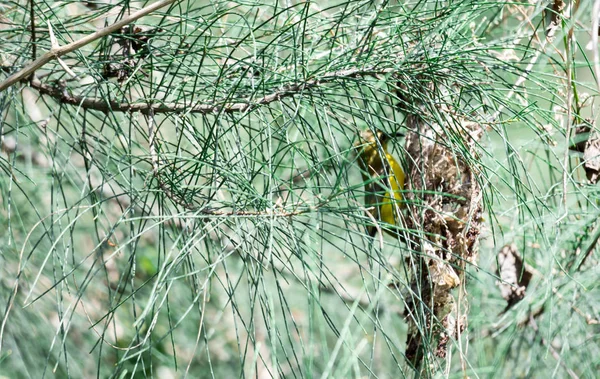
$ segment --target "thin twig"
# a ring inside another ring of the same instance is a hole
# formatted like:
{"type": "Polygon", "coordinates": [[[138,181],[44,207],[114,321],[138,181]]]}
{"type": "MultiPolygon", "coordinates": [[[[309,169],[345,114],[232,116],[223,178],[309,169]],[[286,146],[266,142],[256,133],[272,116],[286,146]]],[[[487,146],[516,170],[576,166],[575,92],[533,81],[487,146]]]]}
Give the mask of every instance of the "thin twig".
{"type": "Polygon", "coordinates": [[[144,8],[121,20],[105,28],[84,37],[78,40],[61,47],[53,48],[44,54],[27,66],[21,70],[7,78],[4,82],[0,83],[0,92],[20,81],[30,77],[37,70],[49,62],[75,50],[79,49],[88,44],[100,38],[110,34],[146,15],[163,7],[175,2],[175,0],[161,0],[144,8]]]}
{"type": "Polygon", "coordinates": [[[32,60],[36,61],[37,53],[37,45],[35,29],[35,24],[34,5],[35,1],[34,0],[30,0],[30,15],[31,33],[32,55],[32,60]]]}
{"type": "MultiPolygon", "coordinates": [[[[575,59],[572,55],[571,43],[573,27],[572,24],[565,38],[565,52],[567,84],[567,105],[566,130],[565,134],[566,143],[564,148],[563,165],[563,203],[565,210],[565,216],[568,212],[567,203],[568,199],[567,192],[567,187],[569,175],[569,142],[571,138],[572,122],[571,116],[572,112],[572,98],[573,94],[572,71],[572,59],[575,59]]],[[[570,16],[568,20],[572,20],[570,16]]]]}
{"type": "Polygon", "coordinates": [[[95,98],[84,96],[71,95],[64,88],[43,83],[37,79],[32,80],[31,87],[43,94],[49,95],[63,104],[75,105],[86,109],[107,112],[140,112],[144,114],[172,113],[177,112],[208,114],[213,113],[242,113],[247,112],[259,106],[268,104],[292,96],[320,85],[330,83],[340,79],[373,76],[393,73],[397,69],[381,69],[369,68],[359,69],[355,68],[326,73],[319,78],[308,80],[300,83],[284,86],[272,93],[256,99],[249,98],[243,101],[206,104],[207,103],[147,103],[133,103],[113,101],[107,101],[103,98],[95,98]]]}
{"type": "MultiPolygon", "coordinates": [[[[553,40],[555,35],[558,28],[558,24],[554,25],[550,25],[547,31],[547,38],[541,41],[540,46],[535,53],[521,75],[516,81],[506,96],[504,102],[497,110],[492,116],[491,119],[493,121],[497,120],[504,110],[508,102],[515,94],[521,85],[525,83],[530,73],[533,69],[538,60],[541,55],[545,50],[547,44],[548,44],[553,40]]],[[[566,11],[569,12],[570,8],[566,11]]]]}
{"type": "Polygon", "coordinates": [[[599,227],[596,232],[583,257],[575,269],[580,270],[583,265],[584,265],[586,261],[592,254],[597,244],[600,239],[600,227],[599,227]]]}
{"type": "MultiPolygon", "coordinates": [[[[552,345],[547,342],[545,338],[540,335],[541,343],[548,348],[552,355],[559,364],[566,370],[570,377],[574,379],[578,379],[579,377],[573,370],[568,367],[562,359],[560,355],[552,345]]],[[[530,315],[529,324],[536,333],[539,334],[539,329],[533,315],[530,315]]]]}
{"type": "MultiPolygon", "coordinates": [[[[564,298],[559,292],[558,287],[552,287],[552,291],[559,299],[564,301],[569,304],[569,305],[573,311],[585,319],[588,325],[595,324],[600,324],[600,321],[591,317],[589,314],[586,314],[577,307],[564,298]]],[[[528,265],[527,270],[533,274],[541,278],[544,278],[544,274],[539,271],[533,267],[528,265]]],[[[593,243],[589,247],[590,249],[594,247],[596,242],[597,242],[597,238],[595,238],[593,243]]]]}
{"type": "Polygon", "coordinates": [[[600,56],[598,47],[600,30],[600,0],[596,0],[593,7],[592,16],[592,45],[594,61],[594,69],[596,76],[596,82],[598,91],[600,92],[600,56]]]}

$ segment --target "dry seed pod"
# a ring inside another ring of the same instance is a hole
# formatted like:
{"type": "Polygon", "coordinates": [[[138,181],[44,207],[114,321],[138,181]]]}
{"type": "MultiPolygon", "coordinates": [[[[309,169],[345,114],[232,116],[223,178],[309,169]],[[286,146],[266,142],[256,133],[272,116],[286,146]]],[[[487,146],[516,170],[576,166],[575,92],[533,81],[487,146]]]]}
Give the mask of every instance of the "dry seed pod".
{"type": "Polygon", "coordinates": [[[505,312],[515,304],[524,298],[526,290],[533,275],[528,265],[524,264],[522,260],[515,244],[510,244],[503,247],[498,254],[497,259],[498,266],[497,273],[500,279],[496,284],[500,287],[501,295],[508,303],[504,311],[505,312]]]}
{"type": "Polygon", "coordinates": [[[593,121],[588,119],[585,123],[582,123],[576,126],[574,136],[575,143],[568,147],[569,149],[583,154],[582,160],[588,181],[593,184],[597,183],[600,176],[600,133],[594,127],[593,121]]]}

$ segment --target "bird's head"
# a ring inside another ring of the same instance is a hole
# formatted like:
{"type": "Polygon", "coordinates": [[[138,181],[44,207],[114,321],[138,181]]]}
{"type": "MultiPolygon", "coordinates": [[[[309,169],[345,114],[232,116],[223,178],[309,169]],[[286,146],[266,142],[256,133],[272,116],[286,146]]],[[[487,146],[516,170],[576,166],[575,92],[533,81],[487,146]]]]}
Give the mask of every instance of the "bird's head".
{"type": "Polygon", "coordinates": [[[372,130],[368,129],[360,133],[358,142],[354,145],[357,147],[362,147],[364,150],[363,154],[369,155],[377,152],[380,145],[382,149],[387,149],[387,144],[391,139],[401,137],[405,135],[400,132],[390,134],[380,130],[378,130],[374,133],[372,130]]]}
{"type": "Polygon", "coordinates": [[[398,133],[390,134],[380,130],[374,132],[368,129],[361,132],[358,140],[355,145],[357,149],[360,165],[366,170],[377,170],[384,165],[383,152],[387,153],[387,144],[391,139],[399,137],[403,135],[402,133],[398,133]]]}

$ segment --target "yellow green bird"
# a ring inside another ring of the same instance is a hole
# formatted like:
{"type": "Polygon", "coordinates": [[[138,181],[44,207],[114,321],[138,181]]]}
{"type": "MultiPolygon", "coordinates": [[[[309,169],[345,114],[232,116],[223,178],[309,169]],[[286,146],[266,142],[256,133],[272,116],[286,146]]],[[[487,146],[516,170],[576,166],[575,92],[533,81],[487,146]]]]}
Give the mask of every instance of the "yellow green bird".
{"type": "MultiPolygon", "coordinates": [[[[358,160],[365,185],[365,205],[375,220],[394,225],[401,225],[399,218],[403,203],[402,191],[404,187],[405,175],[401,165],[388,151],[387,145],[391,138],[402,136],[401,132],[391,136],[381,131],[374,133],[370,130],[361,132],[359,140],[355,146],[358,150],[358,160]]],[[[368,227],[369,235],[374,236],[378,228],[374,225],[368,227]]],[[[398,234],[386,227],[385,231],[395,236],[398,234]]]]}

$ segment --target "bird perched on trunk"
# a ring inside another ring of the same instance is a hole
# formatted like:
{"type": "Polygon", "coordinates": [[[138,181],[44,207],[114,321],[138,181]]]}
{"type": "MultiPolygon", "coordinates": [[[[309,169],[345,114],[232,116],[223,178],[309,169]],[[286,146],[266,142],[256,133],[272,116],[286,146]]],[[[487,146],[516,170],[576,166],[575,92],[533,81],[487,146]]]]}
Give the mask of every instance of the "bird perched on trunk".
{"type": "MultiPolygon", "coordinates": [[[[405,175],[401,165],[388,151],[387,145],[390,139],[404,135],[400,133],[390,135],[380,131],[374,133],[370,130],[365,130],[360,135],[359,141],[354,145],[358,150],[358,159],[365,187],[365,205],[372,216],[376,220],[393,225],[400,225],[400,211],[403,206],[403,192],[405,175]]],[[[374,236],[378,228],[374,225],[368,227],[369,235],[374,236]]],[[[394,236],[398,235],[397,230],[386,228],[385,231],[394,236]]]]}

